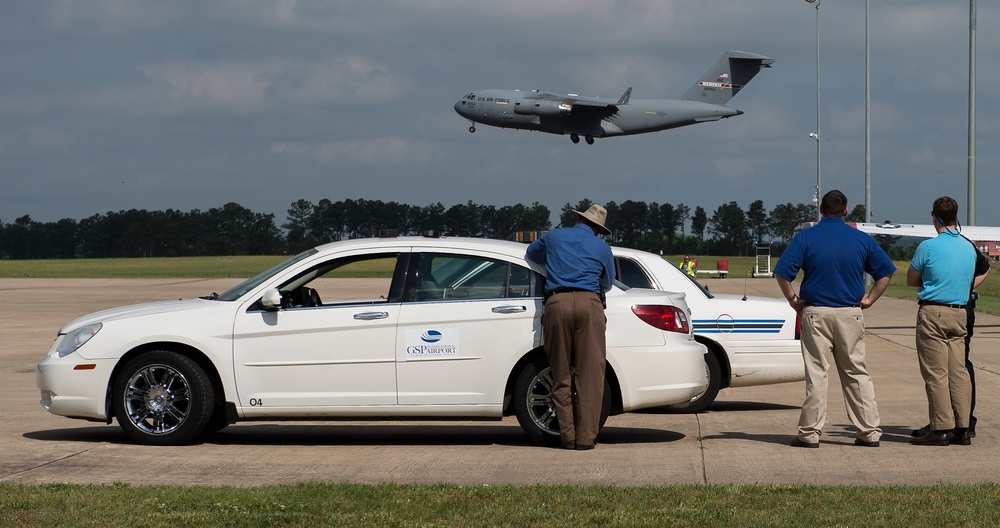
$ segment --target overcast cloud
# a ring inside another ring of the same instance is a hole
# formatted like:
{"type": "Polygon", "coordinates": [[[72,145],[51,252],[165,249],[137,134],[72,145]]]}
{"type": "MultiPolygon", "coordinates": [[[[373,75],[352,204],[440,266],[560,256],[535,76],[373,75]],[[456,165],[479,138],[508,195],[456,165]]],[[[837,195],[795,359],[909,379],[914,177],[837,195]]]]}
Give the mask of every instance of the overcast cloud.
{"type": "MultiPolygon", "coordinates": [[[[744,208],[759,198],[768,210],[781,203],[811,203],[816,180],[816,87],[816,9],[802,0],[581,0],[468,2],[459,0],[274,1],[0,0],[0,222],[26,215],[42,222],[128,209],[206,209],[236,202],[257,212],[274,213],[280,226],[292,201],[359,198],[425,205],[542,203],[557,213],[564,203],[637,200],[714,208],[734,200],[744,208]],[[518,88],[615,98],[632,85],[634,98],[679,98],[729,48],[774,57],[774,68],[762,72],[729,105],[746,113],[727,120],[645,135],[574,144],[567,137],[479,126],[474,135],[452,106],[462,95],[483,88],[518,88]]],[[[941,194],[951,195],[967,208],[969,3],[936,0],[871,1],[871,188],[874,219],[927,224],[930,203],[941,194]]],[[[841,188],[853,203],[864,203],[865,0],[824,0],[820,9],[822,189],[841,188]]],[[[1000,9],[995,2],[978,2],[977,225],[1000,225],[998,86],[1000,82],[1000,9]]]]}

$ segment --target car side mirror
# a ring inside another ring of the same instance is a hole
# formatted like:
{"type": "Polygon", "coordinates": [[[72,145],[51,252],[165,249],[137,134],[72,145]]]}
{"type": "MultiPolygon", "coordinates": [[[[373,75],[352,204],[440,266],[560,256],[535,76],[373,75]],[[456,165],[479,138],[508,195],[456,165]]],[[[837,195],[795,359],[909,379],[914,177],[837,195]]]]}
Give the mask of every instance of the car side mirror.
{"type": "Polygon", "coordinates": [[[270,311],[278,311],[281,307],[281,294],[278,289],[272,288],[265,291],[261,299],[261,304],[264,309],[270,311]]]}

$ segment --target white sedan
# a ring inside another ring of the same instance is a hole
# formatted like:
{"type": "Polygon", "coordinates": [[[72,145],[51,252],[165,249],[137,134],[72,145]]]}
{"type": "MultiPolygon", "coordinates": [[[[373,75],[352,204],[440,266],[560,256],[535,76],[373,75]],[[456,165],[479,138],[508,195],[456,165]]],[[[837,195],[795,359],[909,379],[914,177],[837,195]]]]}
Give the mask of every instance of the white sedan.
{"type": "Polygon", "coordinates": [[[805,380],[799,335],[800,323],[796,313],[784,299],[720,294],[714,294],[676,266],[656,254],[614,246],[613,250],[618,268],[618,280],[634,288],[646,288],[685,293],[687,302],[692,312],[693,331],[698,342],[705,344],[709,351],[706,360],[710,381],[706,391],[689,402],[673,407],[690,412],[702,412],[712,403],[722,388],[754,386],[805,380]]]}
{"type": "MultiPolygon", "coordinates": [[[[542,348],[543,269],[525,261],[523,243],[476,239],[405,237],[342,241],[308,250],[219,295],[127,306],[83,316],[65,325],[36,372],[43,407],[57,415],[109,423],[115,418],[129,438],[144,444],[177,445],[239,421],[337,418],[499,418],[513,414],[534,441],[558,444],[558,425],[550,401],[551,378],[542,348]]],[[[607,294],[607,372],[603,422],[607,415],[688,401],[706,390],[705,347],[693,338],[684,294],[635,289],[620,285],[607,294]]]]}

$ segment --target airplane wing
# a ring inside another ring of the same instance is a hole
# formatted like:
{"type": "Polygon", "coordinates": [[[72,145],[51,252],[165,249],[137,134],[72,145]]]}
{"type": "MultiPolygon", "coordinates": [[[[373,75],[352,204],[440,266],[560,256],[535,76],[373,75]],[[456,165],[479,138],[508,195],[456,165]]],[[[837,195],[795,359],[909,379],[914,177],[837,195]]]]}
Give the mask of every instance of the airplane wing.
{"type": "Polygon", "coordinates": [[[897,236],[911,236],[925,238],[932,238],[937,236],[937,232],[933,225],[921,224],[900,224],[888,222],[879,224],[877,223],[858,223],[848,222],[848,224],[864,232],[871,234],[877,234],[897,236]]]}
{"type": "Polygon", "coordinates": [[[971,240],[976,241],[1000,241],[1000,227],[976,226],[963,226],[961,229],[962,234],[971,240]]]}
{"type": "Polygon", "coordinates": [[[623,94],[619,99],[616,104],[619,105],[623,105],[628,104],[632,91],[632,87],[629,87],[623,94]]]}
{"type": "MultiPolygon", "coordinates": [[[[623,103],[614,103],[609,100],[591,97],[582,97],[575,94],[563,95],[540,91],[534,91],[522,98],[526,101],[532,101],[535,106],[539,107],[545,105],[557,105],[561,108],[565,108],[564,115],[573,115],[583,117],[608,117],[618,112],[618,105],[623,103]]],[[[623,98],[627,104],[626,95],[630,95],[630,89],[623,98]]]]}
{"type": "MultiPolygon", "coordinates": [[[[849,222],[847,223],[863,232],[875,235],[908,236],[926,238],[932,238],[937,236],[937,232],[933,225],[925,224],[901,224],[889,222],[879,223],[859,223],[849,222]]],[[[1000,227],[976,226],[962,226],[960,230],[965,237],[974,241],[1000,241],[1000,227]]],[[[807,222],[800,227],[811,227],[816,222],[807,222]]]]}

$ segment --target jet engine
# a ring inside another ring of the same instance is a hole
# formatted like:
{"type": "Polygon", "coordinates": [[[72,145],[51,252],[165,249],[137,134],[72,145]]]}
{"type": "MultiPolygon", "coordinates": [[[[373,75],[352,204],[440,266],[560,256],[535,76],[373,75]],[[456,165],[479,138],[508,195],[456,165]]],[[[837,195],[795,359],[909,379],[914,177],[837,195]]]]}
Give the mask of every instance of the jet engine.
{"type": "Polygon", "coordinates": [[[514,105],[514,113],[521,115],[550,116],[569,115],[572,110],[572,104],[553,100],[544,99],[542,100],[524,100],[520,101],[514,105]]]}

